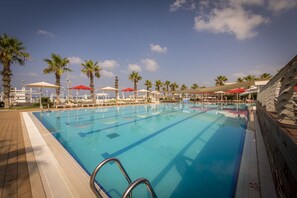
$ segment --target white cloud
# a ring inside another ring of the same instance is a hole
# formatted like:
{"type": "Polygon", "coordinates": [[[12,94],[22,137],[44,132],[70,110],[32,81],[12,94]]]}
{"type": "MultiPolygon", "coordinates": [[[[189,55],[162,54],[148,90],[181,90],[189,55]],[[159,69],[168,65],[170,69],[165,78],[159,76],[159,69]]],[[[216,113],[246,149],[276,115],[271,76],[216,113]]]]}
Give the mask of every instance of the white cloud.
{"type": "Polygon", "coordinates": [[[150,44],[150,47],[151,51],[159,53],[166,53],[167,51],[167,47],[161,47],[160,45],[156,44],[157,45],[153,44],[150,44]]]}
{"type": "Polygon", "coordinates": [[[104,70],[101,71],[102,76],[105,76],[111,78],[115,77],[115,74],[112,72],[104,70]]]}
{"type": "Polygon", "coordinates": [[[152,59],[146,58],[147,59],[143,59],[140,61],[144,64],[145,70],[150,71],[156,71],[159,67],[156,61],[152,59]]]}
{"type": "Polygon", "coordinates": [[[140,72],[142,70],[140,66],[135,64],[130,64],[128,65],[128,69],[131,73],[131,71],[140,72]]]}
{"type": "Polygon", "coordinates": [[[285,10],[287,10],[293,8],[297,6],[297,1],[295,0],[268,0],[268,9],[273,11],[275,12],[279,12],[285,10]]]}
{"type": "Polygon", "coordinates": [[[260,15],[254,14],[245,10],[240,6],[235,6],[237,7],[216,8],[215,7],[209,15],[199,15],[195,17],[195,29],[198,31],[202,31],[206,30],[215,33],[227,33],[235,35],[238,40],[242,40],[253,37],[257,35],[255,28],[260,25],[268,22],[269,21],[260,15]]]}
{"type": "Polygon", "coordinates": [[[54,34],[45,30],[39,29],[37,32],[37,34],[45,35],[53,38],[56,36],[54,34]]]}
{"type": "Polygon", "coordinates": [[[175,11],[183,6],[186,2],[186,0],[175,0],[174,3],[170,4],[169,10],[171,11],[175,11]]]}
{"type": "Polygon", "coordinates": [[[105,60],[100,62],[99,61],[99,65],[104,68],[109,69],[113,69],[120,64],[116,63],[118,62],[114,60],[105,60]]]}
{"type": "Polygon", "coordinates": [[[67,58],[70,62],[70,64],[79,64],[83,63],[83,60],[79,57],[69,57],[67,58]]]}

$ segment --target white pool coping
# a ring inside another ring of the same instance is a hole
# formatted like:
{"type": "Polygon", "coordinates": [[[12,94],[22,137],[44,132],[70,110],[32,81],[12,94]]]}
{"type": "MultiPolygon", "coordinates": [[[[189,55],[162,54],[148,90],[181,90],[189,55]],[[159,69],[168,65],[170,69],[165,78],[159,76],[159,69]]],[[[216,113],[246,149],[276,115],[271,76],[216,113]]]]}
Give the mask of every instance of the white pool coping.
{"type": "MultiPolygon", "coordinates": [[[[38,170],[41,180],[43,189],[45,193],[45,197],[54,197],[52,198],[61,197],[96,197],[91,190],[89,186],[89,178],[90,178],[87,174],[72,157],[53,137],[43,126],[31,113],[23,112],[22,115],[24,122],[29,138],[35,159],[37,164],[38,170]]],[[[33,192],[35,186],[31,185],[32,190],[33,192]]],[[[31,177],[30,179],[32,185],[31,177]]],[[[29,171],[30,173],[30,166],[29,171]]]]}

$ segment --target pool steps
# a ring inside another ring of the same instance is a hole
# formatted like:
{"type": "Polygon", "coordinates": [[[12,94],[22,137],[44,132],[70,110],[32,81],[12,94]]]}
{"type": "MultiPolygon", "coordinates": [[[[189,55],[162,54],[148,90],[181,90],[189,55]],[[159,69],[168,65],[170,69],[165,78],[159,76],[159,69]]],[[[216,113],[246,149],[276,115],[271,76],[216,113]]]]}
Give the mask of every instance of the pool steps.
{"type": "Polygon", "coordinates": [[[122,173],[125,177],[129,185],[124,192],[122,196],[124,198],[128,197],[131,198],[132,196],[132,190],[139,185],[143,183],[144,184],[146,185],[147,189],[150,193],[151,197],[156,198],[157,198],[156,194],[153,189],[150,183],[147,179],[143,178],[140,178],[136,180],[133,182],[132,181],[124,168],[118,158],[109,158],[107,159],[103,160],[94,170],[91,176],[90,181],[90,185],[91,189],[97,197],[102,197],[102,195],[101,195],[104,191],[100,185],[97,185],[98,186],[97,188],[95,178],[100,169],[107,163],[110,162],[116,162],[117,166],[118,166],[122,173]],[[99,192],[98,188],[101,190],[99,192]]]}

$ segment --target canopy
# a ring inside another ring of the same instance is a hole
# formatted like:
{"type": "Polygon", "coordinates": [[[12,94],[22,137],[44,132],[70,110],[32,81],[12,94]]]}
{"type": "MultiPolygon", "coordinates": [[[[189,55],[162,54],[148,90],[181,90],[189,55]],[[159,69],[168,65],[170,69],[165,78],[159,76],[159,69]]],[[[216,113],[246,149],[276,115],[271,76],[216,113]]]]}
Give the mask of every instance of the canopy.
{"type": "Polygon", "coordinates": [[[145,89],[141,89],[137,91],[135,92],[150,92],[150,91],[145,89]]]}
{"type": "Polygon", "coordinates": [[[32,87],[47,88],[56,88],[60,87],[58,86],[57,85],[45,82],[38,82],[34,83],[28,84],[25,86],[32,87]]]}
{"type": "Polygon", "coordinates": [[[228,90],[227,93],[242,93],[246,91],[246,89],[242,88],[236,88],[234,89],[228,90]]]}
{"type": "Polygon", "coordinates": [[[124,92],[133,92],[135,90],[132,88],[126,88],[121,90],[124,92]]]}
{"type": "Polygon", "coordinates": [[[68,89],[84,90],[93,90],[91,89],[93,88],[82,85],[77,85],[79,86],[75,86],[68,89]]]}
{"type": "Polygon", "coordinates": [[[112,91],[119,90],[113,87],[108,86],[106,87],[101,88],[101,90],[106,91],[112,91]]]}
{"type": "Polygon", "coordinates": [[[151,94],[160,94],[160,92],[156,91],[151,91],[151,94]]]}
{"type": "Polygon", "coordinates": [[[32,87],[39,87],[40,89],[40,100],[39,98],[40,106],[41,111],[43,108],[41,98],[41,94],[42,96],[41,92],[42,88],[58,88],[59,86],[49,83],[45,82],[37,82],[35,83],[28,84],[25,86],[32,87]]]}

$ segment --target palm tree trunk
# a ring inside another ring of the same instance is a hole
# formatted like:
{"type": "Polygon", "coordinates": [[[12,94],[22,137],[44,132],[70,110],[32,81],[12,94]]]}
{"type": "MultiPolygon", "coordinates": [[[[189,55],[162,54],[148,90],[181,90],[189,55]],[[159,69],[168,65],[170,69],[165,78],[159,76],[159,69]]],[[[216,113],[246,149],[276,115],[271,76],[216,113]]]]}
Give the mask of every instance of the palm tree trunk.
{"type": "Polygon", "coordinates": [[[135,101],[136,99],[137,91],[136,93],[137,89],[137,83],[138,82],[134,81],[134,97],[135,101]]]}
{"type": "Polygon", "coordinates": [[[2,73],[3,79],[2,78],[3,83],[4,93],[4,100],[5,104],[4,108],[10,108],[10,92],[11,86],[10,81],[11,83],[11,77],[12,73],[9,66],[4,66],[2,73]]]}
{"type": "Polygon", "coordinates": [[[57,99],[56,100],[56,104],[59,104],[60,102],[60,76],[61,75],[55,74],[56,79],[56,83],[55,83],[58,87],[59,85],[59,87],[56,88],[56,95],[57,99]]]}
{"type": "Polygon", "coordinates": [[[94,77],[92,73],[90,76],[90,83],[91,91],[90,89],[91,94],[91,98],[92,98],[94,104],[96,102],[95,98],[94,89],[94,77]]]}

